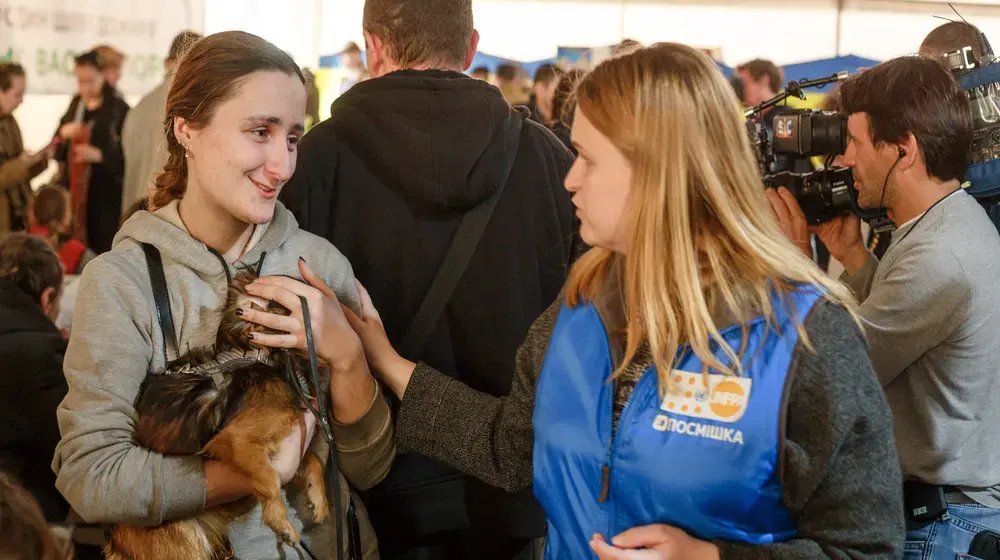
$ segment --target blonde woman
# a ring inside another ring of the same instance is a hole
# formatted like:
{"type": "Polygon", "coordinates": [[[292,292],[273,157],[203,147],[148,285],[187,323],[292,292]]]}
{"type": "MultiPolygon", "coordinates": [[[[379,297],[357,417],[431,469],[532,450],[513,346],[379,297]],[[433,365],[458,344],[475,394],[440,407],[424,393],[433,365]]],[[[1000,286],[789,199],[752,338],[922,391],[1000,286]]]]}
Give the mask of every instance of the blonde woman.
{"type": "Polygon", "coordinates": [[[520,349],[511,396],[499,399],[475,391],[425,365],[406,362],[392,349],[370,300],[363,299],[364,320],[347,313],[377,373],[402,400],[396,428],[399,445],[443,461],[511,492],[532,485],[548,516],[547,559],[600,559],[895,558],[902,553],[903,529],[900,475],[887,404],[872,370],[850,296],[785,239],[768,207],[734,93],[708,57],[686,46],[665,43],[601,63],[580,85],[572,138],[581,155],[565,180],[582,223],[581,237],[594,248],[575,264],[562,298],[536,321],[520,349]]]}

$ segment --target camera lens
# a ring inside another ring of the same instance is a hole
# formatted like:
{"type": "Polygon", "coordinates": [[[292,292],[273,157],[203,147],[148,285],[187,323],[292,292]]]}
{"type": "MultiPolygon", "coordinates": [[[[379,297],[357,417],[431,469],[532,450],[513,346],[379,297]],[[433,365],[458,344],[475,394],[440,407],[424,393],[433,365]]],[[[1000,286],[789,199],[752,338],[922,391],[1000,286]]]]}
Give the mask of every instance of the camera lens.
{"type": "Polygon", "coordinates": [[[811,121],[811,141],[810,152],[814,154],[843,154],[846,149],[846,137],[847,119],[846,115],[835,113],[813,113],[811,121]]]}

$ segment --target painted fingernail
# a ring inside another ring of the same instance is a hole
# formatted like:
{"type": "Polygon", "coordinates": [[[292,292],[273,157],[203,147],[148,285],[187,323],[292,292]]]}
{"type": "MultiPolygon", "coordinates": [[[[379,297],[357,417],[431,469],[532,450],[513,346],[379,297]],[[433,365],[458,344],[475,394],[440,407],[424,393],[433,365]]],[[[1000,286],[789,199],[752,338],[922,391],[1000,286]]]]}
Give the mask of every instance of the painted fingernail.
{"type": "Polygon", "coordinates": [[[235,313],[237,316],[241,316],[245,313],[244,312],[241,308],[238,308],[235,312],[235,313]]]}
{"type": "Polygon", "coordinates": [[[254,335],[252,334],[248,334],[248,340],[254,340],[254,335]]]}
{"type": "Polygon", "coordinates": [[[305,264],[308,264],[306,260],[302,257],[300,255],[299,260],[299,261],[305,264]]]}

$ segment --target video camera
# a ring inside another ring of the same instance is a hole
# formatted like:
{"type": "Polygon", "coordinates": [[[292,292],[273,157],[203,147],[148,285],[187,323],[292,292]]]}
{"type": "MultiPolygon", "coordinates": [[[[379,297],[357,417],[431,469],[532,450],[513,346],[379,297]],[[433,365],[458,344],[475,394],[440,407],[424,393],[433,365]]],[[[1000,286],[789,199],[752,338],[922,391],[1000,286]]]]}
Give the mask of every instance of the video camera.
{"type": "Polygon", "coordinates": [[[773,140],[763,121],[764,112],[793,96],[805,99],[804,88],[819,87],[847,79],[848,72],[841,72],[826,78],[789,82],[784,91],[773,98],[745,112],[749,134],[757,156],[759,171],[767,188],[785,187],[793,194],[810,224],[823,223],[844,214],[855,213],[870,224],[874,231],[885,231],[893,227],[883,209],[873,210],[860,208],[857,203],[858,194],[854,186],[853,173],[848,167],[832,167],[833,158],[845,152],[847,144],[847,115],[810,109],[794,109],[775,116],[773,122],[773,140]],[[826,156],[824,168],[807,173],[795,173],[788,171],[774,171],[775,154],[785,154],[805,157],[826,156]]]}
{"type": "Polygon", "coordinates": [[[1000,196],[1000,66],[996,60],[990,44],[985,35],[977,30],[982,55],[978,60],[971,45],[944,55],[944,61],[969,97],[971,105],[974,131],[970,157],[970,164],[964,180],[968,181],[967,192],[980,200],[1000,196]]]}

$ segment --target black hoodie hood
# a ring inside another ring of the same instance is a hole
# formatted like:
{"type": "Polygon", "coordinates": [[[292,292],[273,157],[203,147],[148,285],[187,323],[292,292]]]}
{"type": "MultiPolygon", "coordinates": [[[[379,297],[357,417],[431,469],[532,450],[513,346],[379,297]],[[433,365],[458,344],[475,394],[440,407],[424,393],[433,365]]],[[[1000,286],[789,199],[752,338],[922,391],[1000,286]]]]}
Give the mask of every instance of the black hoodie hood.
{"type": "Polygon", "coordinates": [[[440,212],[465,211],[490,196],[497,189],[495,169],[502,165],[504,155],[501,149],[487,149],[495,136],[502,133],[504,123],[511,115],[511,109],[498,89],[484,82],[453,71],[431,70],[403,70],[360,83],[336,100],[331,108],[332,120],[337,136],[368,168],[383,184],[402,191],[406,197],[440,212]]]}

